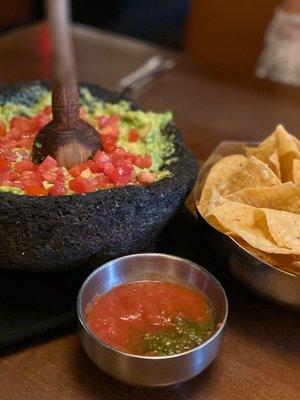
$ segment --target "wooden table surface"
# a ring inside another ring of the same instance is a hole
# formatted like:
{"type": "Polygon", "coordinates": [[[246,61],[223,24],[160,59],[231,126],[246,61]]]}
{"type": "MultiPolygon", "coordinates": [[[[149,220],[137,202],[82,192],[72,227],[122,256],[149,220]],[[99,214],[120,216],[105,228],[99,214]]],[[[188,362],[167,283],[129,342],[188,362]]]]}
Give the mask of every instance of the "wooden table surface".
{"type": "MultiPolygon", "coordinates": [[[[39,399],[72,400],[82,399],[169,400],[294,400],[299,399],[300,387],[300,333],[299,314],[279,308],[253,296],[232,281],[226,289],[229,295],[230,309],[228,327],[220,354],[213,364],[203,373],[189,382],[168,389],[150,390],[129,387],[119,383],[101,373],[88,359],[81,348],[76,333],[66,333],[58,337],[25,345],[8,351],[0,356],[0,400],[35,400],[39,399]]],[[[261,138],[271,132],[277,123],[282,122],[293,134],[300,135],[300,94],[298,89],[258,81],[253,78],[238,80],[234,77],[220,78],[204,73],[183,55],[172,54],[178,63],[174,71],[161,76],[136,97],[142,107],[157,110],[172,109],[178,126],[182,129],[187,143],[200,159],[204,159],[220,141],[231,139],[245,140],[261,138]]],[[[97,83],[112,89],[119,79],[136,67],[149,56],[162,50],[143,43],[104,33],[86,27],[76,26],[74,30],[79,80],[97,83]]],[[[0,39],[0,80],[5,82],[49,78],[51,69],[51,58],[46,26],[36,25],[3,35],[0,39]]],[[[201,237],[198,244],[201,250],[201,237]]]]}

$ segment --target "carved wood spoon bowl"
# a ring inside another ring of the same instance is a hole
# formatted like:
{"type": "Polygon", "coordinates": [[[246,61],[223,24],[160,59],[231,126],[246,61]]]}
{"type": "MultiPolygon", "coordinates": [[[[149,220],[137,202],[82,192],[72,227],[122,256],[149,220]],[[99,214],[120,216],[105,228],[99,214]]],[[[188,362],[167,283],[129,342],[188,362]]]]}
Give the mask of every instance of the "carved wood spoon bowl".
{"type": "Polygon", "coordinates": [[[79,118],[79,99],[78,90],[75,73],[73,48],[70,33],[69,25],[68,0],[47,0],[47,7],[49,24],[51,29],[51,34],[54,52],[54,83],[52,89],[52,110],[53,120],[42,128],[37,135],[32,149],[33,161],[36,163],[40,163],[49,155],[56,159],[59,165],[69,168],[77,164],[87,161],[87,159],[92,158],[97,151],[102,148],[102,143],[98,132],[91,125],[79,118]]]}

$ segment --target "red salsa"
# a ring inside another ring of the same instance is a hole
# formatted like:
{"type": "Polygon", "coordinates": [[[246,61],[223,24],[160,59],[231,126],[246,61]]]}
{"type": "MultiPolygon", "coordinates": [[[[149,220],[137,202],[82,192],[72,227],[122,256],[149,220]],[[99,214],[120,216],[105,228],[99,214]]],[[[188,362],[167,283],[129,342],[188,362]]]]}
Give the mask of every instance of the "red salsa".
{"type": "Polygon", "coordinates": [[[215,325],[212,310],[208,300],[203,293],[171,282],[155,281],[139,281],[118,286],[102,296],[97,296],[92,303],[88,306],[86,311],[88,324],[96,336],[109,345],[124,352],[141,355],[169,355],[184,352],[201,344],[211,336],[215,325]]]}

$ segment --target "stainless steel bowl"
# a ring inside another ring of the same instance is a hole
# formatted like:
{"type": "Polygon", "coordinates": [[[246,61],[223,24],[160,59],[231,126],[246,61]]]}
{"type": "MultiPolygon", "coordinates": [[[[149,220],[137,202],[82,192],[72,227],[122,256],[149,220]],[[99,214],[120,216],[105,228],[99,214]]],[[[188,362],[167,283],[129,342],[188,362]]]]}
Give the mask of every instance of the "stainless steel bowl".
{"type": "Polygon", "coordinates": [[[227,317],[228,308],[226,295],[220,283],[205,269],[187,260],[170,255],[149,253],[125,256],[111,261],[96,269],[84,282],[79,293],[77,306],[80,340],[86,352],[98,367],[108,374],[128,384],[141,386],[156,387],[161,387],[179,383],[187,380],[195,376],[205,369],[215,358],[218,352],[227,317]],[[142,280],[160,280],[176,282],[194,287],[204,292],[210,301],[214,311],[217,324],[217,328],[213,336],[203,344],[189,351],[177,355],[152,357],[135,355],[116,350],[103,342],[92,333],[87,324],[85,309],[91,303],[96,295],[101,295],[123,283],[142,280]]]}
{"type": "MultiPolygon", "coordinates": [[[[221,264],[228,268],[231,273],[240,281],[258,294],[278,303],[294,308],[300,308],[300,278],[293,274],[279,269],[264,262],[250,253],[231,238],[219,232],[208,224],[198,212],[198,217],[203,237],[215,256],[221,264]]],[[[198,204],[207,175],[214,164],[224,157],[234,154],[245,154],[244,148],[255,143],[238,142],[223,142],[215,149],[202,168],[197,179],[194,194],[195,203],[198,204]]]]}

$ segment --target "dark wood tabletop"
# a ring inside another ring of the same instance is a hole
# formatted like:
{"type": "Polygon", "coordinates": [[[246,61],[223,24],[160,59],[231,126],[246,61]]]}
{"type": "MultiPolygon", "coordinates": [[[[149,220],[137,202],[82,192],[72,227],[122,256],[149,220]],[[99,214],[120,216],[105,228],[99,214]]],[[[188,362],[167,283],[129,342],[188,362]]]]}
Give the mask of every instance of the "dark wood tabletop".
{"type": "MultiPolygon", "coordinates": [[[[76,332],[66,333],[6,351],[0,358],[0,400],[35,400],[39,399],[72,400],[82,399],[117,400],[163,399],[174,400],[299,400],[300,386],[300,327],[299,314],[279,307],[257,298],[232,282],[229,286],[230,309],[228,326],[220,354],[212,365],[199,376],[184,384],[165,389],[155,390],[128,387],[111,379],[98,370],[87,357],[81,348],[76,332]]],[[[137,67],[149,56],[158,53],[166,53],[175,58],[177,64],[174,70],[159,77],[146,88],[135,96],[141,107],[157,111],[170,109],[174,114],[177,125],[181,128],[187,143],[199,159],[205,159],[219,142],[225,140],[251,140],[260,139],[270,133],[280,121],[295,135],[300,136],[300,93],[298,89],[256,80],[251,77],[238,80],[235,76],[220,77],[211,75],[203,71],[184,55],[176,54],[133,40],[105,33],[84,26],[74,26],[74,33],[79,79],[84,82],[94,82],[113,89],[120,78],[137,67]]],[[[42,24],[4,34],[0,39],[0,81],[7,82],[49,78],[51,74],[51,56],[46,26],[42,24]]]]}

